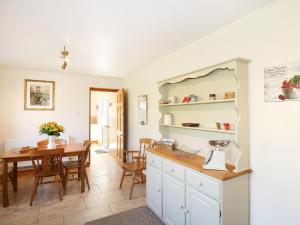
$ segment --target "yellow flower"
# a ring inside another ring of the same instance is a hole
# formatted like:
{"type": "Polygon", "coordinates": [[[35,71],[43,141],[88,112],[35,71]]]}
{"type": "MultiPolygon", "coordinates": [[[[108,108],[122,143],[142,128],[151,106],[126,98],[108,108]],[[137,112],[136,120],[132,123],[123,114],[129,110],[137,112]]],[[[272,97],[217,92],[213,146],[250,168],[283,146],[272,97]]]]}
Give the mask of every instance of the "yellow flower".
{"type": "Polygon", "coordinates": [[[64,127],[60,125],[58,127],[59,132],[63,132],[64,131],[64,127]]]}
{"type": "Polygon", "coordinates": [[[40,134],[61,135],[59,134],[65,131],[63,130],[65,130],[63,126],[58,124],[58,123],[51,121],[49,121],[49,122],[41,124],[39,127],[39,132],[40,134]]]}

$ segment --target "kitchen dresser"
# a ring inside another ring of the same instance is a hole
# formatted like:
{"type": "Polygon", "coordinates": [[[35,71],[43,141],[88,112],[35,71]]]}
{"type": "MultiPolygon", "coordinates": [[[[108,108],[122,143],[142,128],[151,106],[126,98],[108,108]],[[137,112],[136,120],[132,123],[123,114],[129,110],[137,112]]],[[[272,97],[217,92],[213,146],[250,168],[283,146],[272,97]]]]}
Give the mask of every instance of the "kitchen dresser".
{"type": "Polygon", "coordinates": [[[244,170],[240,172],[234,172],[234,167],[227,165],[228,171],[222,171],[206,170],[202,168],[204,161],[203,157],[196,155],[188,157],[182,157],[179,151],[173,151],[155,147],[147,150],[147,168],[146,172],[147,178],[146,186],[147,198],[147,204],[150,209],[168,225],[249,225],[249,177],[250,169],[244,170]]]}
{"type": "Polygon", "coordinates": [[[162,138],[176,139],[176,151],[167,150],[159,146],[148,149],[147,156],[147,205],[168,225],[249,225],[249,175],[251,171],[249,167],[248,114],[248,85],[247,68],[249,61],[243,58],[236,58],[224,62],[158,82],[161,99],[159,105],[161,116],[159,123],[159,128],[162,138]],[[230,140],[230,144],[226,149],[226,165],[227,171],[205,170],[203,166],[207,152],[210,148],[208,140],[230,140]],[[198,155],[190,155],[182,154],[181,146],[201,150],[198,155]],[[196,101],[184,103],[180,100],[189,95],[194,95],[198,97],[196,101]],[[217,128],[215,123],[230,123],[230,129],[217,128]],[[172,124],[165,124],[164,114],[172,114],[172,124]],[[186,127],[181,123],[199,123],[199,127],[186,127]],[[235,96],[228,98],[224,97],[226,92],[235,92],[235,96]],[[167,102],[170,97],[174,99],[175,95],[177,102],[167,102]],[[210,94],[215,94],[216,99],[209,99],[210,94]]]}

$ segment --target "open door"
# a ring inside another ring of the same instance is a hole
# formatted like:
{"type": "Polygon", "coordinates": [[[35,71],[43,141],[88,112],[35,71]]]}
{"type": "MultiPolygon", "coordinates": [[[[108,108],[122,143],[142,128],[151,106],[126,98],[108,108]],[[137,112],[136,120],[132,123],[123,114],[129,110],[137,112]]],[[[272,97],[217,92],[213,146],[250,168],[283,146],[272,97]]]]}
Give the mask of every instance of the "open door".
{"type": "Polygon", "coordinates": [[[125,92],[123,88],[117,92],[117,159],[119,163],[122,163],[126,161],[126,156],[125,158],[124,150],[126,142],[125,131],[125,92]]]}

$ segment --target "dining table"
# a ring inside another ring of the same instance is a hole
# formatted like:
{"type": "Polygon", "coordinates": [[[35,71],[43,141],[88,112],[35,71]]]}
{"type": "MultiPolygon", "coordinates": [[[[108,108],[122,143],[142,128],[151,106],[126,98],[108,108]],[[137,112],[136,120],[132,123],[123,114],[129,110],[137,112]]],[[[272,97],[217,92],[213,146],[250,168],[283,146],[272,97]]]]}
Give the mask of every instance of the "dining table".
{"type": "MultiPolygon", "coordinates": [[[[36,150],[40,151],[45,150],[49,150],[46,144],[45,146],[41,146],[35,147],[28,151],[24,152],[19,149],[10,149],[6,150],[4,154],[0,156],[3,161],[3,165],[2,185],[3,207],[9,207],[8,184],[8,164],[11,163],[13,164],[13,173],[14,191],[17,192],[18,185],[17,184],[18,162],[26,161],[30,161],[32,160],[30,152],[36,150]]],[[[81,165],[80,177],[81,187],[82,194],[85,190],[85,171],[84,173],[85,167],[85,153],[86,149],[83,144],[77,143],[71,143],[73,144],[58,145],[53,149],[64,148],[63,157],[77,156],[80,159],[81,165]]]]}

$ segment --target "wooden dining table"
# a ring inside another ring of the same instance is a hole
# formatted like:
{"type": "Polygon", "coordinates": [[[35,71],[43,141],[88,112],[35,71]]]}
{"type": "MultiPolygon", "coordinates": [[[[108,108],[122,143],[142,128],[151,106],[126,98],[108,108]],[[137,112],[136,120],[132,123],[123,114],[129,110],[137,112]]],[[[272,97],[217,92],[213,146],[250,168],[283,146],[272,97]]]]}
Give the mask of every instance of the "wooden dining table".
{"type": "MultiPolygon", "coordinates": [[[[19,153],[16,149],[12,149],[10,150],[6,150],[4,154],[0,157],[3,161],[3,168],[2,185],[3,203],[3,207],[8,207],[9,205],[8,188],[8,163],[13,163],[14,186],[15,186],[14,190],[16,193],[17,189],[17,163],[23,161],[31,161],[31,156],[30,151],[29,151],[25,153],[19,153]]],[[[64,157],[75,156],[79,156],[81,163],[80,179],[81,183],[81,192],[85,192],[85,176],[84,178],[85,171],[84,173],[85,167],[85,153],[86,149],[85,148],[82,144],[78,143],[73,143],[75,144],[57,145],[56,148],[64,148],[63,158],[64,157]]],[[[44,146],[40,146],[35,148],[35,150],[48,150],[47,146],[46,145],[44,146]]]]}

